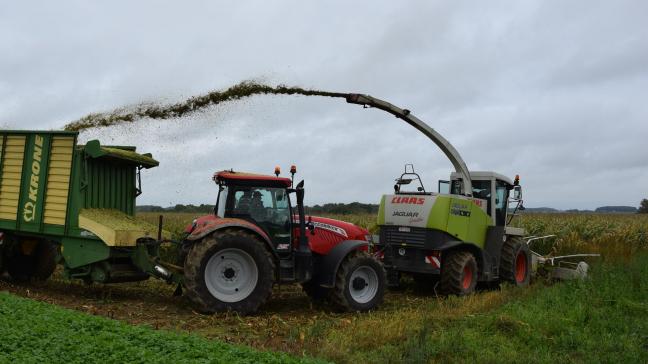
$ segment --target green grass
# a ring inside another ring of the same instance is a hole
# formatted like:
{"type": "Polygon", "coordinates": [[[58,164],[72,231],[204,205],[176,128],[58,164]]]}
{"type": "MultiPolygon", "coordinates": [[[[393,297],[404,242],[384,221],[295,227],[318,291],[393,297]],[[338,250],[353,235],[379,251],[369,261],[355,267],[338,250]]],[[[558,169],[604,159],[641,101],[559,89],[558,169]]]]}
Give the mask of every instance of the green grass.
{"type": "Polygon", "coordinates": [[[64,309],[48,304],[17,297],[0,291],[0,363],[161,363],[289,363],[312,362],[309,360],[297,359],[283,353],[262,352],[241,346],[228,344],[215,340],[210,340],[194,335],[164,331],[157,331],[147,327],[133,326],[117,321],[64,309]]]}
{"type": "Polygon", "coordinates": [[[387,363],[454,362],[516,363],[595,362],[648,363],[648,255],[644,254],[628,263],[607,263],[596,268],[589,280],[566,282],[550,285],[540,282],[527,289],[504,288],[500,291],[486,292],[463,298],[451,297],[426,302],[420,310],[407,309],[384,315],[378,312],[355,320],[345,329],[328,332],[325,345],[320,348],[320,355],[341,362],[382,362],[387,363]]]}

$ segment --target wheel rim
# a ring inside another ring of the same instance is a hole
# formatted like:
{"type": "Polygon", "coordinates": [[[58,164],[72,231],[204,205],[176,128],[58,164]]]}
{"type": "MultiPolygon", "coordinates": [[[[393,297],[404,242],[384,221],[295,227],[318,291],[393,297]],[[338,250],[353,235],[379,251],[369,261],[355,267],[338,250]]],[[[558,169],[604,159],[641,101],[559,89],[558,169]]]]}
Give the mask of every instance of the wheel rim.
{"type": "Polygon", "coordinates": [[[520,283],[524,281],[526,277],[527,263],[526,254],[523,252],[519,252],[516,258],[516,263],[515,276],[516,282],[520,283]]]}
{"type": "Polygon", "coordinates": [[[463,270],[463,276],[462,283],[463,289],[469,289],[472,283],[473,276],[472,268],[468,265],[466,265],[463,270]]]}
{"type": "Polygon", "coordinates": [[[217,299],[224,302],[238,302],[248,297],[252,292],[256,286],[258,281],[258,271],[257,266],[254,260],[249,254],[242,250],[234,248],[220,250],[210,258],[206,265],[204,278],[206,286],[210,293],[217,299]]]}
{"type": "Polygon", "coordinates": [[[349,287],[350,294],[353,300],[362,304],[369,302],[377,295],[379,283],[378,276],[375,270],[367,266],[361,266],[354,270],[350,276],[349,287]]]}

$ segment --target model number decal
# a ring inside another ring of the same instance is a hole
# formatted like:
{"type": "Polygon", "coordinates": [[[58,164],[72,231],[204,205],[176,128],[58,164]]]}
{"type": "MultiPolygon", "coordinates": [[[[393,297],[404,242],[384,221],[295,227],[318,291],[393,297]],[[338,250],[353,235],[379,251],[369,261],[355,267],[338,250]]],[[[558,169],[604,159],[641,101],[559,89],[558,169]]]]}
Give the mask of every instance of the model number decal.
{"type": "Polygon", "coordinates": [[[470,210],[470,206],[466,204],[457,202],[453,202],[450,209],[450,214],[458,216],[466,217],[470,217],[471,213],[470,210]]]}
{"type": "Polygon", "coordinates": [[[313,225],[315,228],[319,228],[333,232],[341,235],[345,237],[349,237],[348,236],[345,230],[339,227],[332,225],[320,222],[318,222],[312,221],[313,225]]]}
{"type": "Polygon", "coordinates": [[[406,211],[394,211],[392,215],[393,216],[407,217],[411,217],[414,218],[419,216],[419,214],[418,212],[406,211]]]}

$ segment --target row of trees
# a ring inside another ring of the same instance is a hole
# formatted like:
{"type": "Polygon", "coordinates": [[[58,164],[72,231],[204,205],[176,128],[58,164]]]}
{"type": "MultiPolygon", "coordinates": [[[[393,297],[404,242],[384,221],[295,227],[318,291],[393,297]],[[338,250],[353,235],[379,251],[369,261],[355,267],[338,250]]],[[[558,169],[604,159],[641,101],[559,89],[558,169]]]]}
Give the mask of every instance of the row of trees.
{"type": "Polygon", "coordinates": [[[640,204],[638,211],[638,213],[648,213],[648,199],[643,199],[640,204]]]}
{"type": "MultiPolygon", "coordinates": [[[[366,214],[374,214],[378,212],[379,205],[375,204],[368,204],[356,202],[346,204],[344,203],[330,203],[308,207],[305,208],[307,214],[366,214]]],[[[174,206],[166,208],[154,205],[149,205],[137,206],[137,212],[178,212],[207,213],[213,211],[215,205],[203,204],[198,206],[190,204],[188,205],[178,204],[174,206]]],[[[637,211],[639,213],[648,213],[648,199],[643,199],[637,211]]],[[[612,209],[614,208],[619,209],[620,207],[609,206],[605,207],[597,208],[596,212],[607,212],[606,208],[612,209]]],[[[616,213],[621,211],[614,210],[616,213]]]]}
{"type": "Polygon", "coordinates": [[[179,212],[202,213],[208,213],[213,211],[215,205],[202,204],[198,206],[190,204],[188,205],[181,204],[177,204],[172,207],[163,207],[155,205],[147,205],[137,206],[136,209],[139,212],[179,212]]]}
{"type": "Polygon", "coordinates": [[[331,214],[373,214],[378,213],[379,205],[375,204],[368,204],[356,202],[346,204],[344,203],[329,203],[322,205],[315,205],[311,207],[306,207],[305,209],[307,214],[324,214],[322,213],[331,214]]]}
{"type": "MultiPolygon", "coordinates": [[[[306,206],[305,209],[307,214],[320,214],[324,213],[329,214],[351,214],[378,213],[378,204],[367,204],[356,202],[346,204],[344,203],[329,203],[322,205],[317,205],[310,207],[306,206]]],[[[137,206],[137,212],[178,212],[201,213],[209,213],[213,211],[215,205],[203,204],[198,206],[190,204],[186,205],[182,204],[178,204],[172,207],[163,207],[155,205],[147,205],[137,206]]]]}

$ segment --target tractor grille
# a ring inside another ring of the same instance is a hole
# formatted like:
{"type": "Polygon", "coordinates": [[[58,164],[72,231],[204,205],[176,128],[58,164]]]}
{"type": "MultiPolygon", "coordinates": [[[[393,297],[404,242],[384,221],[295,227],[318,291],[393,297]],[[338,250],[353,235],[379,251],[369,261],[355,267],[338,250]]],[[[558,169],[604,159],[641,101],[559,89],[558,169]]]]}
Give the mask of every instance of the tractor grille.
{"type": "Polygon", "coordinates": [[[426,229],[420,228],[410,228],[409,227],[410,231],[399,231],[399,227],[395,226],[386,226],[381,228],[381,235],[380,239],[381,243],[390,244],[400,244],[405,243],[409,245],[423,246],[425,244],[426,240],[427,233],[426,229]]]}

